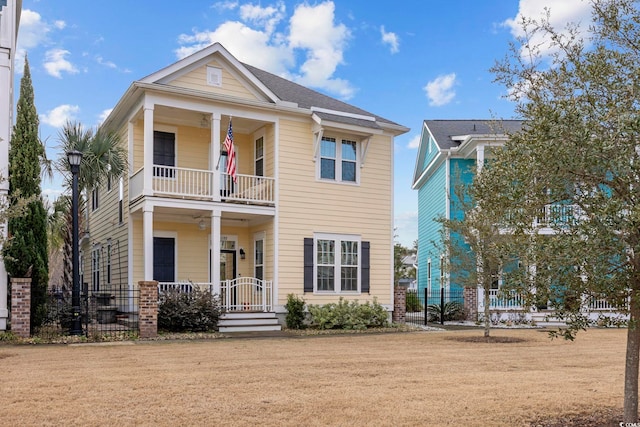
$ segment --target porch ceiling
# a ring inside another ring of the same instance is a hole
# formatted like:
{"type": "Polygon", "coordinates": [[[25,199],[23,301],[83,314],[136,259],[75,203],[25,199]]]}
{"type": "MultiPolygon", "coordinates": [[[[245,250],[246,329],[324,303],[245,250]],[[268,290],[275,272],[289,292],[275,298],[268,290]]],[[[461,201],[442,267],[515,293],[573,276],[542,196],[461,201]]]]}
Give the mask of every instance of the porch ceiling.
{"type": "MultiPolygon", "coordinates": [[[[205,221],[207,228],[210,228],[210,224],[211,212],[206,210],[190,209],[180,209],[156,206],[154,209],[154,221],[163,222],[173,222],[189,224],[198,224],[201,219],[205,221]]],[[[231,226],[235,227],[252,226],[267,222],[273,218],[271,217],[256,214],[232,212],[223,212],[221,219],[221,226],[231,226]]]]}
{"type": "MultiPolygon", "coordinates": [[[[201,112],[160,105],[156,105],[154,109],[154,121],[168,124],[181,125],[204,128],[210,128],[210,113],[201,112]]],[[[233,129],[235,133],[250,134],[266,124],[267,122],[239,117],[233,116],[233,129]]],[[[224,133],[227,129],[229,117],[228,115],[222,115],[221,122],[221,132],[224,133]]]]}

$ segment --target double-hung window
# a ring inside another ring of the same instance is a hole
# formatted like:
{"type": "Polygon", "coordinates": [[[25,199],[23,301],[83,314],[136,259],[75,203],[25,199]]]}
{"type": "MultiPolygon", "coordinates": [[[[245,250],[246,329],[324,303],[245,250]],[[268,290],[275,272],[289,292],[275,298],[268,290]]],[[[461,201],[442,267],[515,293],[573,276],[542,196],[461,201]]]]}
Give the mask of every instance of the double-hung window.
{"type": "Polygon", "coordinates": [[[330,180],[338,182],[353,183],[358,183],[357,169],[357,159],[358,145],[356,141],[344,139],[340,140],[330,137],[323,137],[321,141],[320,152],[319,178],[323,180],[330,180]]]}
{"type": "Polygon", "coordinates": [[[264,137],[259,137],[255,142],[255,176],[264,176],[264,137]]]}
{"type": "Polygon", "coordinates": [[[316,234],[315,239],[315,280],[316,284],[315,289],[318,292],[347,293],[356,293],[360,291],[360,272],[361,268],[360,261],[361,258],[360,253],[361,244],[359,236],[341,235],[334,235],[316,234]]]}
{"type": "Polygon", "coordinates": [[[92,291],[100,291],[100,257],[101,247],[97,246],[93,248],[92,253],[91,269],[92,271],[92,291]]]}

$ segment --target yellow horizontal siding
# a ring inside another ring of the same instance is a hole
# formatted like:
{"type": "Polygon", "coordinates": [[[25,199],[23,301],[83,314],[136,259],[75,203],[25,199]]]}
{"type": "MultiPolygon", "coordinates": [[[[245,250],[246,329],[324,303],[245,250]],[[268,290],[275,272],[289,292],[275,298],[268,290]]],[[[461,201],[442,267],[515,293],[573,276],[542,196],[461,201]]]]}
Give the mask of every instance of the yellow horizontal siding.
{"type": "MultiPolygon", "coordinates": [[[[313,142],[310,124],[280,120],[279,168],[281,175],[279,181],[279,303],[284,304],[288,293],[301,294],[303,283],[303,239],[317,232],[360,235],[362,241],[369,241],[371,245],[370,262],[370,283],[371,295],[365,294],[345,297],[345,299],[357,299],[363,302],[376,297],[379,303],[387,304],[391,303],[392,233],[392,218],[391,159],[393,146],[390,136],[376,136],[371,139],[364,166],[358,171],[360,175],[360,185],[336,184],[316,181],[316,165],[313,161],[313,142]]],[[[337,295],[320,295],[304,294],[305,300],[310,303],[324,303],[336,301],[337,295]]]]}
{"type": "Polygon", "coordinates": [[[222,86],[218,87],[207,84],[206,68],[205,64],[169,82],[169,85],[205,92],[219,94],[227,96],[245,99],[257,99],[255,95],[252,93],[240,82],[222,65],[216,61],[210,61],[207,65],[222,69],[222,86]]]}

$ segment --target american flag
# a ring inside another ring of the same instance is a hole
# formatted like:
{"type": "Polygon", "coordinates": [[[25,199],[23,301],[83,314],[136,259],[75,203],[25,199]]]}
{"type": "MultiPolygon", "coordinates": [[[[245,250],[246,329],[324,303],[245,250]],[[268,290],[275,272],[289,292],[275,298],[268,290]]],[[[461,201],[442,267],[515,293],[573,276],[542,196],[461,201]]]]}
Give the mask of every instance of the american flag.
{"type": "Polygon", "coordinates": [[[231,176],[234,182],[237,184],[235,151],[234,147],[232,127],[232,123],[230,118],[229,123],[228,131],[224,143],[224,147],[227,153],[227,160],[226,173],[231,176]]]}

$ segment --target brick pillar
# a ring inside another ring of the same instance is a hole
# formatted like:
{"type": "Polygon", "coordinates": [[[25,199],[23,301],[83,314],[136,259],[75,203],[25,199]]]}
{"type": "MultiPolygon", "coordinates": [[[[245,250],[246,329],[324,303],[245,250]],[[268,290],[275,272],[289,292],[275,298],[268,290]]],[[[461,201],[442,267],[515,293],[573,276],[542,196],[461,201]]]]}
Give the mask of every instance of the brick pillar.
{"type": "Polygon", "coordinates": [[[406,305],[406,296],[407,288],[403,286],[394,286],[394,308],[392,316],[392,321],[396,323],[405,323],[406,305]]]}
{"type": "Polygon", "coordinates": [[[152,338],[157,336],[158,299],[158,281],[138,281],[140,291],[139,314],[139,328],[140,338],[152,338]]]}
{"type": "Polygon", "coordinates": [[[477,287],[464,287],[464,307],[466,314],[467,320],[476,322],[478,319],[478,292],[477,287]]]}
{"type": "Polygon", "coordinates": [[[11,278],[11,331],[16,335],[23,338],[28,338],[30,335],[30,320],[31,298],[31,278],[11,278]]]}

